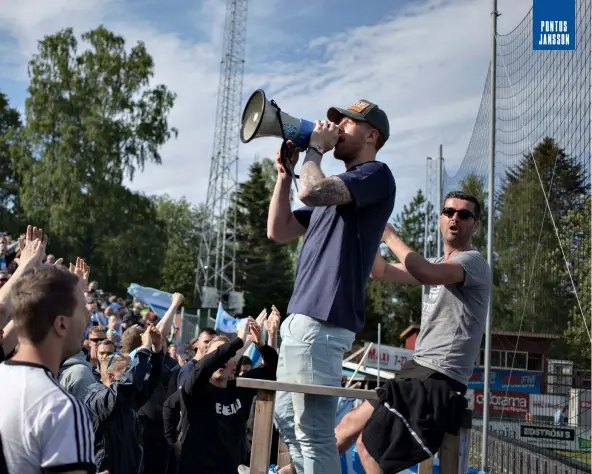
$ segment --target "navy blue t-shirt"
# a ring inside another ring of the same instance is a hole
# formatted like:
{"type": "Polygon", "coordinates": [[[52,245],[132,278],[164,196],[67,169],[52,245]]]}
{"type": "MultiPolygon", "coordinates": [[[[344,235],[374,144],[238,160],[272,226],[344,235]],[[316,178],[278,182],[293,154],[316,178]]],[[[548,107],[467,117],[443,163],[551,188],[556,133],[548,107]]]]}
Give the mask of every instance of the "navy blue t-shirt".
{"type": "Polygon", "coordinates": [[[396,189],[394,178],[388,166],[382,162],[370,161],[353,167],[337,176],[345,183],[353,198],[353,202],[345,205],[322,207],[304,207],[294,211],[294,215],[303,226],[307,228],[297,265],[294,290],[288,308],[288,313],[303,314],[358,333],[364,326],[365,289],[386,224],[394,208],[396,189]]]}

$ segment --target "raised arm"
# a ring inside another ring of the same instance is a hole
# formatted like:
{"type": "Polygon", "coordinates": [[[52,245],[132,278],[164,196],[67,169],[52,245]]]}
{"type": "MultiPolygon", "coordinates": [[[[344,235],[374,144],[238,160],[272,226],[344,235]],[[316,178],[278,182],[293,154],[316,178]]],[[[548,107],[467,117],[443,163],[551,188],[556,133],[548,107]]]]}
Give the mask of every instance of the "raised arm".
{"type": "Polygon", "coordinates": [[[375,280],[389,282],[405,284],[420,284],[407,270],[403,264],[399,263],[394,264],[386,262],[382,257],[379,250],[375,258],[374,264],[371,271],[370,277],[375,280]]]}
{"type": "Polygon", "coordinates": [[[199,391],[199,386],[206,384],[217,370],[224,366],[231,358],[235,356],[237,352],[243,345],[243,341],[239,336],[237,338],[220,346],[214,351],[207,354],[196,363],[194,367],[185,378],[183,382],[182,388],[190,397],[194,394],[196,390],[199,391]]]}
{"type": "Polygon", "coordinates": [[[460,263],[454,260],[447,260],[437,263],[432,263],[408,247],[400,238],[391,224],[387,224],[383,237],[384,241],[397,257],[403,264],[406,271],[422,285],[445,285],[463,283],[465,279],[465,269],[460,263]]]}
{"type": "MultiPolygon", "coordinates": [[[[280,161],[280,152],[276,152],[276,167],[278,171],[278,176],[269,207],[267,225],[267,235],[269,239],[279,242],[285,242],[299,237],[305,234],[308,223],[303,221],[301,216],[296,215],[291,211],[290,194],[292,179],[287,173],[284,167],[280,161]]],[[[294,165],[298,158],[298,151],[293,151],[289,158],[294,165]]],[[[288,145],[289,151],[294,149],[288,145]]]]}
{"type": "Polygon", "coordinates": [[[156,329],[161,333],[162,337],[162,345],[168,339],[174,319],[177,313],[177,312],[183,301],[183,296],[179,293],[174,293],[172,296],[172,301],[167,311],[161,320],[157,323],[156,329]]]}

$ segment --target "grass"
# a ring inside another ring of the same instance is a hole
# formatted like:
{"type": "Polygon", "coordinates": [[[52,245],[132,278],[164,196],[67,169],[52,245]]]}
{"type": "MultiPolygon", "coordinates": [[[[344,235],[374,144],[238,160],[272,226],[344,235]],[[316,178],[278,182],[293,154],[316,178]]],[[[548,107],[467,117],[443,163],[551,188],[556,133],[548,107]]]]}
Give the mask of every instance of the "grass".
{"type": "Polygon", "coordinates": [[[592,465],[592,452],[588,451],[566,451],[556,450],[555,453],[563,456],[568,457],[587,464],[592,465]]]}

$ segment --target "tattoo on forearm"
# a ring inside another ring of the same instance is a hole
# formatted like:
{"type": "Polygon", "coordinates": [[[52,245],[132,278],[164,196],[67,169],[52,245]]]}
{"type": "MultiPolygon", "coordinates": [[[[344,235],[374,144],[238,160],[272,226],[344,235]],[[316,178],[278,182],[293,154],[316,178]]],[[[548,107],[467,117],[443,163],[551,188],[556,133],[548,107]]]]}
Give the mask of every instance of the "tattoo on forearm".
{"type": "Polygon", "coordinates": [[[325,177],[320,167],[322,156],[313,150],[309,150],[302,166],[300,174],[300,188],[299,197],[304,204],[311,206],[326,206],[346,204],[352,201],[351,194],[343,181],[337,177],[325,177]]]}

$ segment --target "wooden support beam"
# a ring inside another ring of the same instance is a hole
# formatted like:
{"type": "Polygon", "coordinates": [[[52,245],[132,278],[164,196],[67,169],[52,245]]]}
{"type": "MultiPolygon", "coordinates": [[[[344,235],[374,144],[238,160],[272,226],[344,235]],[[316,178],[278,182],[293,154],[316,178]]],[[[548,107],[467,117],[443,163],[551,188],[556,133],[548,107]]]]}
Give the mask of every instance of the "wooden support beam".
{"type": "Polygon", "coordinates": [[[247,388],[261,390],[302,393],[308,394],[352,398],[371,400],[377,400],[378,398],[375,391],[326,386],[316,385],[288,383],[256,379],[238,378],[236,380],[237,387],[247,388]]]}
{"type": "MultiPolygon", "coordinates": [[[[461,423],[458,435],[445,434],[442,445],[439,451],[440,472],[448,474],[466,474],[468,467],[468,457],[470,441],[470,435],[472,424],[472,411],[467,409],[463,413],[461,423]]],[[[433,467],[433,459],[429,459],[422,462],[418,467],[418,474],[431,474],[433,467]]]]}
{"type": "Polygon", "coordinates": [[[268,474],[270,453],[271,449],[271,439],[273,423],[275,392],[267,390],[259,390],[257,394],[254,420],[253,437],[253,441],[251,449],[250,470],[250,474],[268,474]]]}

